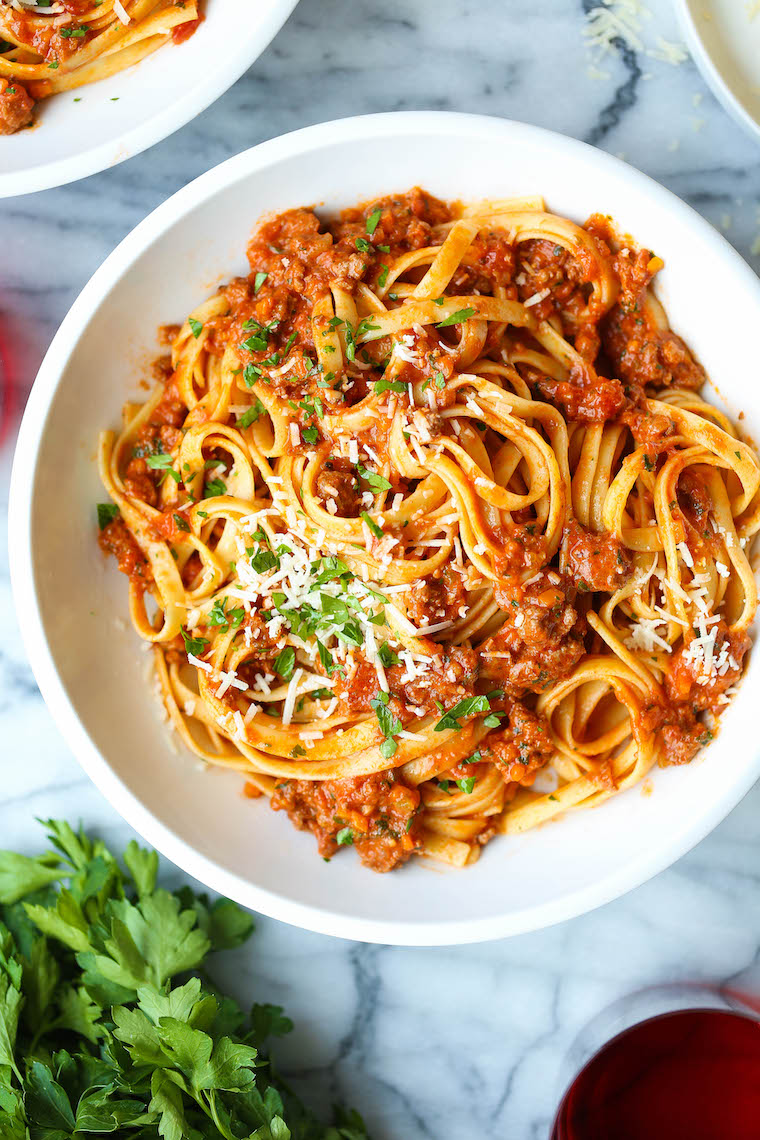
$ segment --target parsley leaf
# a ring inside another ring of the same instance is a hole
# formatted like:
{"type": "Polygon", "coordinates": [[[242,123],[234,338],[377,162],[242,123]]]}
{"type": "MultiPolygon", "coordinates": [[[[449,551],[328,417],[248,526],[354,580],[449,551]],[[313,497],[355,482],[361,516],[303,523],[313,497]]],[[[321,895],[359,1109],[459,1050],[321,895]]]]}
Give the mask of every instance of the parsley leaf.
{"type": "Polygon", "coordinates": [[[182,627],[180,630],[184,643],[186,652],[199,658],[205,650],[209,643],[207,639],[200,637],[194,637],[190,634],[182,627]]]}
{"type": "MultiPolygon", "coordinates": [[[[250,915],[227,899],[212,900],[186,886],[172,892],[157,886],[158,856],[131,841],[119,862],[103,843],[73,831],[66,822],[49,820],[46,824],[53,849],[36,857],[0,851],[0,1133],[8,1140],[59,1140],[71,1136],[140,1136],[142,1140],[258,1136],[263,1140],[368,1140],[359,1116],[338,1111],[335,1129],[322,1126],[280,1079],[268,1056],[268,1039],[289,1032],[293,1025],[278,1005],[255,1004],[248,1015],[207,980],[206,955],[241,945],[254,928],[250,915]]],[[[342,826],[336,838],[340,846],[353,843],[353,830],[342,826]]]]}
{"type": "Polygon", "coordinates": [[[448,729],[460,730],[462,726],[459,722],[459,718],[467,717],[484,712],[488,712],[490,707],[488,699],[485,695],[480,695],[462,699],[451,709],[445,712],[434,728],[435,731],[442,731],[448,729]]]}
{"type": "Polygon", "coordinates": [[[226,490],[227,490],[225,482],[219,478],[206,481],[205,490],[205,497],[214,497],[226,494],[226,490]]]}
{"type": "Polygon", "coordinates": [[[293,675],[295,662],[295,649],[291,646],[286,646],[279,653],[274,662],[274,669],[285,681],[289,681],[293,675]]]}
{"type": "Polygon", "coordinates": [[[257,398],[255,398],[253,404],[243,413],[236,418],[236,426],[245,429],[258,420],[261,415],[265,413],[265,405],[257,398]]]}
{"type": "Polygon", "coordinates": [[[366,232],[369,236],[373,236],[382,216],[382,209],[376,209],[366,218],[366,232]]]}
{"type": "Polygon", "coordinates": [[[367,511],[362,511],[360,516],[376,539],[381,539],[384,533],[382,527],[375,522],[370,516],[367,511]]]}
{"type": "Polygon", "coordinates": [[[387,642],[382,642],[378,649],[378,656],[383,666],[387,668],[401,663],[400,659],[390,647],[387,642]]]}
{"type": "Polygon", "coordinates": [[[407,391],[407,386],[403,381],[397,380],[391,380],[381,379],[374,382],[374,390],[377,395],[381,394],[387,391],[391,391],[397,393],[403,393],[407,391]]]}
{"type": "Polygon", "coordinates": [[[215,599],[214,603],[209,613],[207,625],[212,626],[220,626],[225,633],[229,628],[236,629],[240,626],[245,615],[245,610],[241,607],[225,611],[225,607],[228,601],[227,597],[215,599]]]}
{"type": "Polygon", "coordinates": [[[476,310],[468,307],[456,311],[438,323],[435,327],[440,328],[451,326],[461,323],[471,318],[476,315],[476,310]]]}
{"type": "Polygon", "coordinates": [[[392,485],[389,480],[375,472],[368,469],[360,464],[356,466],[358,473],[368,484],[375,491],[390,490],[392,485]]]}
{"type": "Polygon", "coordinates": [[[191,317],[187,319],[194,338],[197,340],[204,327],[203,323],[194,318],[191,317]]]}
{"type": "Polygon", "coordinates": [[[268,276],[268,273],[259,271],[255,274],[254,281],[254,296],[258,293],[268,276]]]}
{"type": "Polygon", "coordinates": [[[97,516],[99,528],[102,531],[111,522],[119,516],[119,507],[112,503],[97,503],[97,516]]]}
{"type": "Polygon", "coordinates": [[[381,691],[370,701],[370,705],[375,711],[380,728],[385,738],[380,747],[380,752],[384,759],[389,759],[397,752],[398,745],[394,738],[402,729],[402,722],[394,716],[389,707],[389,694],[381,691]]]}
{"type": "Polygon", "coordinates": [[[181,482],[182,478],[179,472],[175,471],[172,465],[173,461],[171,456],[165,453],[160,453],[152,455],[145,456],[146,465],[151,469],[163,470],[168,475],[173,478],[176,483],[181,482]]]}

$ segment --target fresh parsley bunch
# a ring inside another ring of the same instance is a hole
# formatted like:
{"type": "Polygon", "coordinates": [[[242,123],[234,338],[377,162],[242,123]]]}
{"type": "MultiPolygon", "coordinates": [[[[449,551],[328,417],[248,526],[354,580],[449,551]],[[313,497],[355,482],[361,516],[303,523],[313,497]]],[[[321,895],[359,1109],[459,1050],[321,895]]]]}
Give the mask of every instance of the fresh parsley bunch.
{"type": "Polygon", "coordinates": [[[186,887],[173,892],[157,887],[158,855],[130,842],[120,864],[106,846],[61,821],[46,822],[53,850],[35,858],[0,851],[0,1140],[79,1140],[108,1133],[126,1140],[217,1140],[369,1140],[359,1114],[339,1112],[335,1126],[323,1126],[277,1075],[263,1048],[267,1039],[288,1032],[293,1025],[278,1006],[255,1004],[247,1018],[232,999],[215,989],[203,967],[209,953],[239,946],[253,932],[252,918],[229,899],[210,900],[186,887]]]}

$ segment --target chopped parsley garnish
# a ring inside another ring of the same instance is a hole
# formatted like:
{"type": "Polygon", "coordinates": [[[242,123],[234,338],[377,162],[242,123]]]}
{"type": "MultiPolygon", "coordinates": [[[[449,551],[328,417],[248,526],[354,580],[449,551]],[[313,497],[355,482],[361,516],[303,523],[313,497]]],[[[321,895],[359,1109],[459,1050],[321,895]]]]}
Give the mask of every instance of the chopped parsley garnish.
{"type": "Polygon", "coordinates": [[[366,468],[359,464],[357,468],[358,473],[369,485],[372,490],[378,492],[385,490],[390,490],[392,486],[389,480],[383,476],[366,468]]]}
{"type": "Polygon", "coordinates": [[[164,452],[159,454],[147,456],[145,458],[147,466],[152,469],[162,470],[173,479],[176,483],[180,483],[182,479],[180,473],[174,470],[172,464],[172,457],[164,452]]]}
{"type": "Polygon", "coordinates": [[[499,726],[501,722],[499,715],[492,713],[484,719],[484,726],[490,728],[494,728],[499,726]]]}
{"type": "Polygon", "coordinates": [[[184,642],[186,652],[194,656],[199,657],[205,650],[209,643],[207,639],[200,637],[194,637],[181,626],[180,632],[184,642]]]}
{"type": "Polygon", "coordinates": [[[59,30],[62,38],[84,38],[89,30],[88,26],[84,25],[74,28],[62,28],[59,30]]]}
{"type": "Polygon", "coordinates": [[[380,267],[380,272],[377,281],[378,288],[383,289],[386,284],[389,271],[389,265],[382,263],[380,267]]]}
{"type": "Polygon", "coordinates": [[[254,282],[254,296],[258,293],[268,276],[268,272],[259,272],[255,273],[254,282]]]}
{"type": "Polygon", "coordinates": [[[488,712],[490,707],[488,699],[484,694],[467,698],[460,701],[451,709],[444,714],[435,726],[434,731],[441,731],[448,729],[460,730],[462,726],[459,722],[459,718],[468,717],[479,713],[488,712]]]}
{"type": "Polygon", "coordinates": [[[364,317],[359,323],[355,331],[355,336],[357,340],[361,338],[370,332],[375,332],[380,331],[381,326],[373,323],[373,317],[364,317]]]}
{"type": "Polygon", "coordinates": [[[358,236],[355,240],[357,250],[363,253],[369,253],[373,252],[373,246],[364,238],[358,236]]]}
{"type": "Polygon", "coordinates": [[[376,539],[381,539],[384,533],[382,527],[375,522],[366,511],[362,511],[360,516],[376,539]]]}
{"type": "Polygon", "coordinates": [[[382,210],[378,209],[371,213],[366,220],[366,233],[370,236],[374,235],[374,233],[381,218],[382,214],[382,210]]]}
{"type": "Polygon", "coordinates": [[[301,434],[303,439],[306,443],[313,444],[317,443],[319,436],[319,429],[314,425],[310,425],[310,426],[302,428],[301,434]]]}
{"type": "Polygon", "coordinates": [[[350,324],[346,323],[345,332],[346,352],[346,356],[349,361],[353,361],[355,358],[355,340],[354,331],[350,324]]]}
{"type": "Polygon", "coordinates": [[[396,665],[400,664],[400,659],[390,647],[387,642],[382,642],[378,649],[378,656],[383,666],[387,668],[396,665]]]}
{"type": "Polygon", "coordinates": [[[211,480],[207,480],[205,488],[206,497],[213,497],[223,495],[225,495],[227,490],[226,485],[223,480],[219,478],[216,478],[211,480]]]}
{"type": "Polygon", "coordinates": [[[172,517],[178,529],[184,532],[190,532],[191,528],[187,520],[181,515],[175,512],[172,517]]]}
{"type": "Polygon", "coordinates": [[[325,670],[328,677],[332,675],[335,667],[331,652],[325,647],[323,643],[317,640],[317,645],[320,662],[325,670]]]}
{"type": "Polygon", "coordinates": [[[387,391],[391,391],[397,393],[403,393],[407,391],[407,386],[403,381],[397,380],[392,380],[380,379],[374,382],[374,390],[377,395],[381,394],[387,391]]]}
{"type": "Polygon", "coordinates": [[[228,601],[226,597],[221,599],[217,598],[214,603],[208,617],[207,625],[223,627],[225,633],[229,628],[236,629],[240,626],[245,615],[245,611],[242,607],[230,610],[225,613],[225,607],[228,601]]]}
{"type": "Polygon", "coordinates": [[[204,327],[203,323],[192,317],[188,318],[188,322],[194,338],[197,340],[204,327]]]}
{"type": "Polygon", "coordinates": [[[251,557],[250,562],[253,570],[260,574],[279,568],[279,558],[272,550],[261,550],[251,557]]]}
{"type": "Polygon", "coordinates": [[[237,417],[236,426],[242,428],[248,428],[252,423],[256,422],[265,411],[265,405],[256,397],[253,403],[242,415],[237,417]]]}
{"type": "Polygon", "coordinates": [[[435,326],[438,328],[447,327],[461,323],[475,316],[476,310],[468,307],[456,311],[444,319],[435,326]]]}
{"type": "Polygon", "coordinates": [[[352,845],[354,841],[353,833],[351,827],[344,827],[336,834],[336,842],[340,845],[352,845]]]}
{"type": "Polygon", "coordinates": [[[374,710],[382,733],[385,738],[380,747],[380,753],[384,759],[388,759],[394,755],[399,745],[393,737],[402,730],[402,722],[394,716],[389,707],[389,694],[381,691],[369,703],[374,710]]]}
{"type": "Polygon", "coordinates": [[[471,794],[475,786],[476,780],[475,776],[461,778],[456,781],[458,787],[466,794],[471,794]]]}
{"type": "MultiPolygon", "coordinates": [[[[254,330],[249,338],[242,342],[241,347],[250,352],[262,352],[267,350],[270,333],[276,329],[280,322],[276,321],[272,322],[268,325],[263,325],[251,318],[245,322],[243,327],[246,331],[254,330]]],[[[280,362],[278,357],[276,362],[280,362]]]]}
{"type": "Polygon", "coordinates": [[[295,662],[295,649],[291,646],[287,646],[281,650],[274,662],[274,669],[285,681],[289,681],[293,674],[295,662]]]}
{"type": "Polygon", "coordinates": [[[102,531],[111,522],[119,516],[119,507],[112,503],[97,503],[97,516],[99,528],[102,531]]]}

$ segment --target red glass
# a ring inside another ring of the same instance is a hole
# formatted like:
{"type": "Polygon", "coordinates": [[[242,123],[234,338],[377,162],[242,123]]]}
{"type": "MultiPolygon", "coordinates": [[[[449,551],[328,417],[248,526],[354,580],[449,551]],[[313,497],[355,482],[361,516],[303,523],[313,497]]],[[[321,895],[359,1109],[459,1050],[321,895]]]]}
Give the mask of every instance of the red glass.
{"type": "Polygon", "coordinates": [[[760,1136],[760,1024],[754,1016],[725,1009],[696,1008],[664,1013],[626,1029],[601,1048],[582,1069],[565,1094],[552,1131],[552,1140],[757,1140],[760,1136]]]}

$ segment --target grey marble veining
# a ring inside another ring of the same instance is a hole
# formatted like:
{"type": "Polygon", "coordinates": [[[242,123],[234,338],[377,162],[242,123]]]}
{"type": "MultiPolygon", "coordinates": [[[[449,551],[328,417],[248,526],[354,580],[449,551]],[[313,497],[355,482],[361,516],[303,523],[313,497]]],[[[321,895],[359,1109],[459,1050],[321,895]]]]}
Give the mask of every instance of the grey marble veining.
{"type": "MultiPolygon", "coordinates": [[[[112,248],[142,217],[181,185],[238,150],[288,130],[345,114],[420,108],[459,109],[531,121],[594,143],[626,159],[675,191],[718,226],[758,271],[760,260],[749,252],[760,229],[760,148],[718,107],[690,60],[677,68],[622,49],[596,66],[610,77],[592,81],[582,37],[584,5],[570,0],[302,0],[291,19],[253,68],[214,106],[169,140],[120,166],[71,186],[0,203],[0,329],[19,408],[54,331],[79,290],[112,248]]],[[[478,1136],[486,1140],[544,1140],[556,1102],[559,1067],[574,1036],[604,1005],[644,983],[702,978],[760,989],[760,786],[711,835],[665,874],[595,913],[546,931],[480,947],[420,950],[360,946],[298,931],[262,918],[252,946],[237,953],[228,970],[229,984],[242,996],[283,1002],[298,1028],[279,1050],[283,1064],[319,1104],[341,1098],[362,1107],[377,1140],[478,1136]]],[[[33,850],[40,840],[33,816],[79,818],[118,845],[130,832],[81,772],[47,714],[24,656],[13,612],[4,542],[0,546],[0,846],[33,850]]],[[[672,41],[681,38],[666,0],[656,0],[647,31],[672,41]]],[[[3,516],[13,429],[0,459],[3,516]]]]}

